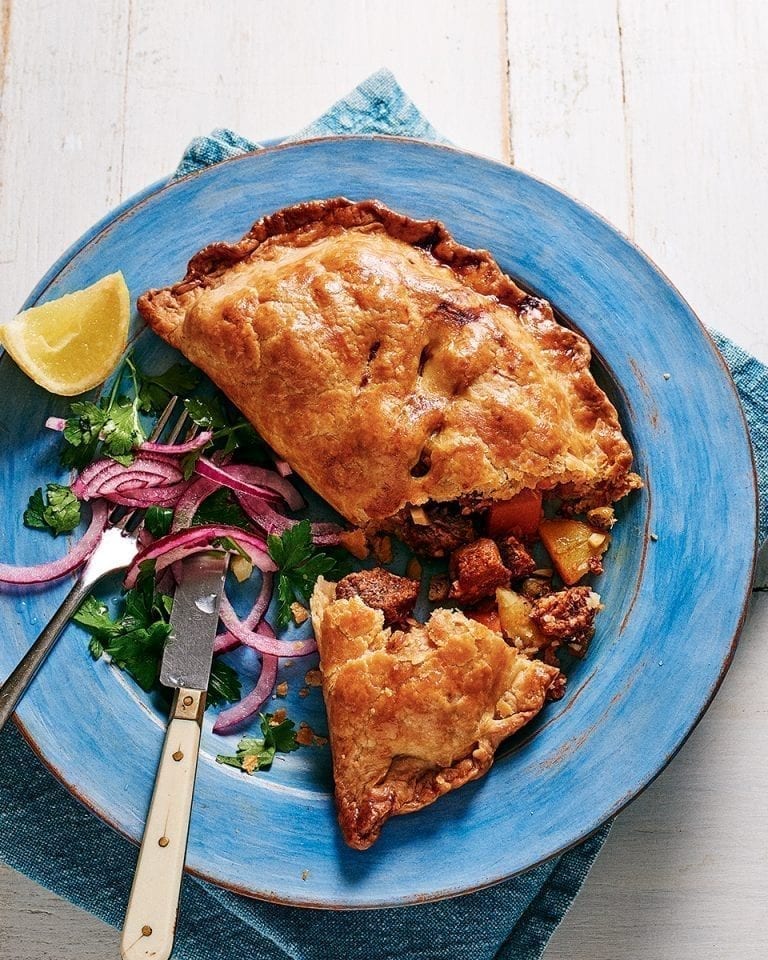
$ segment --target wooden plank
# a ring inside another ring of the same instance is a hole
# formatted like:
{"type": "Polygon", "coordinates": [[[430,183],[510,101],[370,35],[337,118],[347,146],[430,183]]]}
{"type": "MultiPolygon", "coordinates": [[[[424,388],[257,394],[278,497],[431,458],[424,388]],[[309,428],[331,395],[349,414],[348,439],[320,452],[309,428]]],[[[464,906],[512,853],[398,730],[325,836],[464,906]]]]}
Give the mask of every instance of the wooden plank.
{"type": "Polygon", "coordinates": [[[604,0],[585,0],[577,5],[565,0],[531,3],[526,0],[509,0],[507,7],[510,115],[513,162],[520,168],[564,190],[596,210],[625,232],[631,230],[631,195],[623,97],[621,49],[615,2],[604,0]]]}
{"type": "Polygon", "coordinates": [[[6,313],[14,312],[39,277],[72,241],[116,203],[120,195],[120,164],[127,25],[127,6],[119,0],[77,5],[77,17],[68,3],[15,2],[5,0],[0,19],[8,50],[3,63],[0,108],[0,300],[6,313]]]}
{"type": "Polygon", "coordinates": [[[745,347],[768,361],[768,327],[764,309],[768,296],[768,273],[764,264],[768,233],[768,178],[765,171],[768,152],[768,115],[765,108],[768,55],[768,5],[759,1],[700,0],[694,13],[689,4],[640,3],[619,2],[632,161],[636,240],[675,282],[704,322],[733,336],[745,347]]]}
{"type": "Polygon", "coordinates": [[[768,702],[763,691],[762,677],[768,622],[768,595],[758,594],[736,658],[713,705],[678,756],[656,782],[619,817],[578,898],[545,952],[545,960],[695,960],[736,957],[740,960],[763,960],[768,953],[768,935],[765,924],[768,883],[768,829],[763,812],[768,782],[768,702]]]}
{"type": "Polygon", "coordinates": [[[129,193],[173,169],[186,142],[219,126],[227,126],[253,139],[285,135],[306,125],[377,68],[387,66],[443,135],[476,151],[502,157],[506,116],[501,41],[503,5],[494,0],[473,2],[470,17],[465,1],[374,0],[358,3],[319,4],[295,0],[283,3],[209,3],[202,0],[168,0],[161,4],[142,4],[133,6],[125,145],[125,186],[129,193]]]}
{"type": "Polygon", "coordinates": [[[0,956],[5,960],[102,960],[119,957],[119,936],[118,931],[0,863],[0,956]]]}

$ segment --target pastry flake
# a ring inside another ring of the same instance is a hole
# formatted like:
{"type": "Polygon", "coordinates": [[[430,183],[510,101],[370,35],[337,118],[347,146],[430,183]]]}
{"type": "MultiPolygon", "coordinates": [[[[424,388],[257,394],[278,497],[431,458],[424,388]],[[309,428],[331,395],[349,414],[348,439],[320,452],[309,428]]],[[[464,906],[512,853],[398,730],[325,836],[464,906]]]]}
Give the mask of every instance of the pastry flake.
{"type": "Polygon", "coordinates": [[[542,708],[548,691],[560,675],[558,668],[520,655],[495,632],[453,610],[435,609],[426,624],[412,624],[404,629],[385,628],[383,611],[368,606],[359,595],[337,600],[335,584],[319,578],[311,602],[312,618],[320,652],[324,696],[328,718],[339,822],[346,842],[356,850],[372,846],[388,817],[417,811],[446,793],[482,776],[491,766],[498,744],[529,722],[542,708]]]}

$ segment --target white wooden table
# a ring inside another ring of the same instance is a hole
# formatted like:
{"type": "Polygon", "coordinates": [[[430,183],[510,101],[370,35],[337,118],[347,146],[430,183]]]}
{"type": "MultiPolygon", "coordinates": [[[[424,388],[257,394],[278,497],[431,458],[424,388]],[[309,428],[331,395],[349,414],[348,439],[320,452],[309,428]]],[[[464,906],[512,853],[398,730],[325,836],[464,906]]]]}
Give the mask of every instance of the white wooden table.
{"type": "MultiPolygon", "coordinates": [[[[4,314],[13,313],[38,278],[68,243],[122,199],[171,170],[187,140],[216,126],[229,126],[257,140],[298,129],[375,69],[386,64],[439,129],[460,146],[517,164],[586,202],[635,239],[678,286],[701,318],[768,362],[766,241],[768,237],[768,5],[762,0],[537,0],[368,0],[364,2],[150,0],[0,0],[0,303],[4,314]]],[[[768,956],[768,819],[764,815],[768,785],[768,593],[758,594],[736,660],[712,709],[667,771],[620,817],[577,902],[548,947],[547,960],[703,960],[729,956],[755,960],[768,956]]],[[[100,960],[116,956],[118,933],[5,868],[0,868],[0,960],[100,960]]]]}

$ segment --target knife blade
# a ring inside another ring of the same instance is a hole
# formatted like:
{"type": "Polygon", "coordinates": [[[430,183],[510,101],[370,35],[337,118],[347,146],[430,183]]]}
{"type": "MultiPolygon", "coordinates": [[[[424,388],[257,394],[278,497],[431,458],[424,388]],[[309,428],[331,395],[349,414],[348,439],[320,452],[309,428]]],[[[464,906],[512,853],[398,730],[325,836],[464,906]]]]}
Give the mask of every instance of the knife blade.
{"type": "Polygon", "coordinates": [[[181,561],[182,571],[175,593],[170,620],[171,631],[166,643],[161,663],[160,682],[167,687],[206,691],[210,675],[220,605],[229,554],[218,552],[195,554],[181,561]]]}
{"type": "Polygon", "coordinates": [[[210,676],[219,612],[229,554],[212,551],[191,556],[182,561],[170,621],[171,629],[162,659],[160,680],[164,685],[176,689],[123,926],[121,953],[122,960],[169,960],[174,942],[182,875],[184,867],[207,687],[210,676]]]}

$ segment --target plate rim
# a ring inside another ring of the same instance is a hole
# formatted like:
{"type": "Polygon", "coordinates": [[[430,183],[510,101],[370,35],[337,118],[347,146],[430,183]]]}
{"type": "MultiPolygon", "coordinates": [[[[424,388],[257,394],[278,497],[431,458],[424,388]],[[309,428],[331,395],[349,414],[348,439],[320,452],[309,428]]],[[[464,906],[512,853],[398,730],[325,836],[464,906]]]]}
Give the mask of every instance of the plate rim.
{"type": "MultiPolygon", "coordinates": [[[[525,867],[472,886],[420,894],[410,894],[398,899],[344,905],[282,897],[261,891],[257,892],[187,866],[186,872],[233,893],[275,904],[325,910],[366,910],[418,904],[460,896],[484,889],[523,873],[564,854],[591,837],[653,783],[684,745],[712,703],[731,665],[749,609],[758,545],[758,495],[756,465],[746,418],[733,378],[711,335],[683,295],[667,275],[633,240],[586,204],[545,180],[517,167],[483,155],[447,144],[433,143],[415,138],[377,134],[353,134],[313,138],[258,147],[171,180],[161,179],[135,193],[107,213],[68,247],[44,274],[27,297],[22,309],[36,303],[73,259],[106,230],[156,196],[188,181],[204,176],[213,169],[272,153],[295,150],[330,141],[395,141],[430,151],[436,150],[465,156],[520,175],[553,191],[587,212],[630,246],[664,282],[696,323],[728,384],[739,414],[742,432],[751,465],[751,485],[748,493],[753,509],[752,556],[739,616],[728,644],[727,653],[700,709],[690,722],[687,731],[675,748],[666,755],[657,770],[640,788],[617,800],[604,820],[592,825],[575,839],[525,867]]],[[[96,808],[87,796],[46,756],[18,715],[14,719],[25,740],[44,765],[75,798],[110,827],[136,845],[137,841],[105,812],[96,808]]],[[[5,354],[0,346],[0,360],[5,354]]]]}

